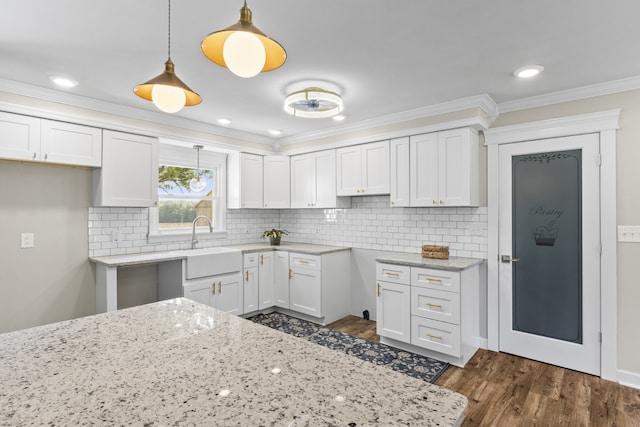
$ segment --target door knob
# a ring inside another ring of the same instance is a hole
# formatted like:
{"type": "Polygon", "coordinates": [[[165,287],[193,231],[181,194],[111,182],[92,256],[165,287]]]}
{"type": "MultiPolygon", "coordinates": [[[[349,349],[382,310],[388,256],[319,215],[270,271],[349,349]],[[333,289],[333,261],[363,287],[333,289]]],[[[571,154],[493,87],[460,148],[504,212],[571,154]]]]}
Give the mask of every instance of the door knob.
{"type": "Polygon", "coordinates": [[[518,258],[511,258],[511,256],[509,255],[501,255],[500,260],[501,258],[501,262],[506,263],[512,263],[520,261],[518,258]]]}

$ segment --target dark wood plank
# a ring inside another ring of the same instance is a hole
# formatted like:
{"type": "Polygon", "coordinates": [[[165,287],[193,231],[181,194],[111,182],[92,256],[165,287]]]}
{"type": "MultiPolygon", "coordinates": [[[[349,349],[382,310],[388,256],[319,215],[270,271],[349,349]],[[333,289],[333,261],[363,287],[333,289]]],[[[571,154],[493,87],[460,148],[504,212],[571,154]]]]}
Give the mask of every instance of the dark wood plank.
{"type": "MultiPolygon", "coordinates": [[[[489,426],[532,427],[539,426],[640,427],[640,391],[593,376],[503,353],[479,350],[464,368],[450,367],[437,379],[436,384],[458,392],[466,396],[469,402],[463,427],[489,426]]],[[[354,316],[349,316],[327,326],[379,343],[375,322],[354,316]]]]}

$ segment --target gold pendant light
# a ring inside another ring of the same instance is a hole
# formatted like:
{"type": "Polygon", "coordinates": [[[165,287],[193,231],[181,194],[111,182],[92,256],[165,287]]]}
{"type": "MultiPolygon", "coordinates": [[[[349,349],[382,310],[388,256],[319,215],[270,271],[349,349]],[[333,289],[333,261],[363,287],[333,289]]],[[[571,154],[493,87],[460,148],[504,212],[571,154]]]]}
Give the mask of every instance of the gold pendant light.
{"type": "Polygon", "coordinates": [[[230,27],[210,34],[203,39],[201,46],[203,54],[214,63],[227,68],[236,75],[246,78],[252,77],[260,73],[276,69],[283,65],[286,60],[286,51],[279,43],[267,36],[252,24],[252,13],[245,0],[240,12],[240,20],[230,27]]]}
{"type": "Polygon", "coordinates": [[[165,68],[164,72],[148,81],[139,85],[134,89],[134,93],[145,100],[153,102],[156,107],[162,111],[169,113],[174,113],[179,111],[185,106],[192,106],[201,103],[201,97],[193,91],[183,82],[176,76],[173,63],[170,56],[171,48],[171,0],[168,0],[168,59],[165,64],[165,68]]]}

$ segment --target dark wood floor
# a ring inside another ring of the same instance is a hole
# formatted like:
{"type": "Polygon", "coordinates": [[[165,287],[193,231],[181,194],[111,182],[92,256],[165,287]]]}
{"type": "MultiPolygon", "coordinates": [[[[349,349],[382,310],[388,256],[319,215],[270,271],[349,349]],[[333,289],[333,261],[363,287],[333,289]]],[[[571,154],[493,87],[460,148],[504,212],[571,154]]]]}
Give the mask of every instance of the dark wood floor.
{"type": "MultiPolygon", "coordinates": [[[[503,353],[479,350],[463,369],[451,366],[435,383],[467,396],[469,403],[463,427],[480,426],[507,426],[511,427],[540,426],[619,426],[629,427],[640,426],[640,391],[589,375],[503,353]]],[[[375,332],[375,323],[351,315],[328,326],[379,343],[379,337],[375,332]]]]}

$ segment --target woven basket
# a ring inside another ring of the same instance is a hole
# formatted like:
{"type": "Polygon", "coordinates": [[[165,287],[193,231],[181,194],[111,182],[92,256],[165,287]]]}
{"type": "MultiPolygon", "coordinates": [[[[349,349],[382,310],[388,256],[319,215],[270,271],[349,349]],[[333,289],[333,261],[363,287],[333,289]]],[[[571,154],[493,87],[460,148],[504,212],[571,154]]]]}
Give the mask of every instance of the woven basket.
{"type": "Polygon", "coordinates": [[[441,259],[449,259],[449,249],[447,246],[427,245],[422,245],[422,258],[441,259]]]}

